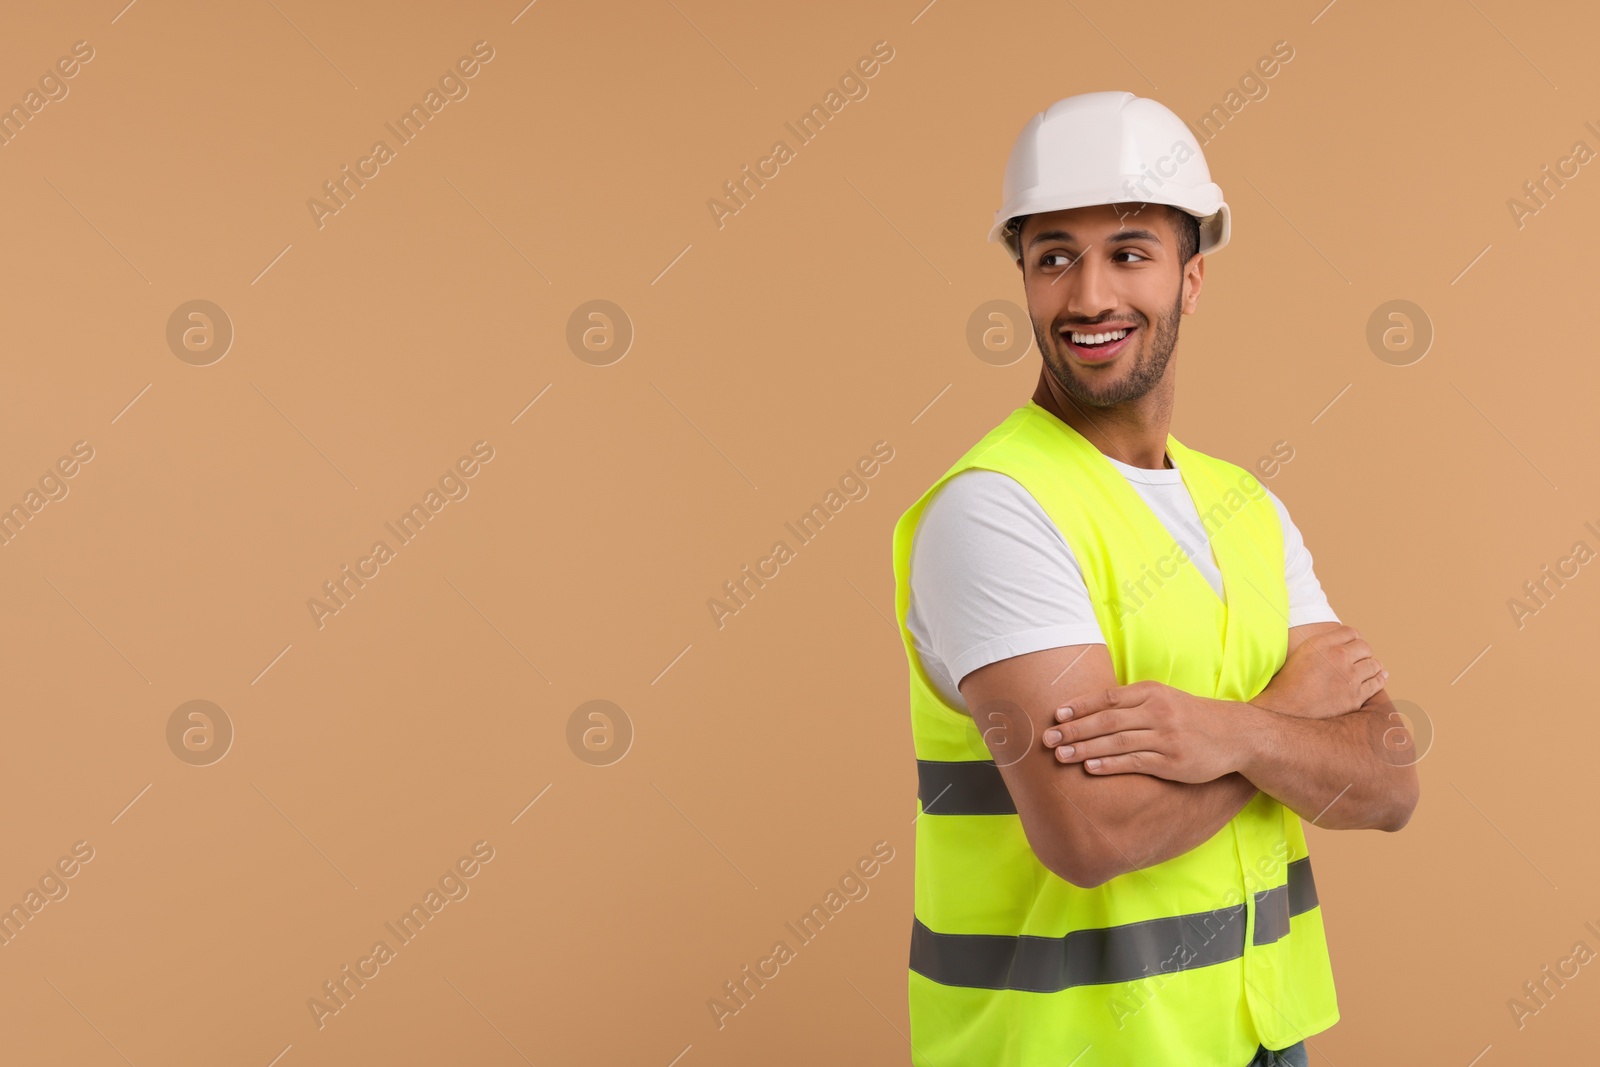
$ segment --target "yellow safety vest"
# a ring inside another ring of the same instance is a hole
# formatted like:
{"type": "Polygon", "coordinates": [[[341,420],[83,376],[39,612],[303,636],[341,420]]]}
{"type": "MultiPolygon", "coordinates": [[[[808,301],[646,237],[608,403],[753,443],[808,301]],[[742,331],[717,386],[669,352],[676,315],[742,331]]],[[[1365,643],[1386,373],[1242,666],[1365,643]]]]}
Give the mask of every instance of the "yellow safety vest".
{"type": "Polygon", "coordinates": [[[1032,851],[1007,788],[972,717],[945,702],[921,668],[906,621],[912,539],[919,517],[934,492],[957,472],[978,466],[1016,479],[1052,518],[1080,564],[1119,684],[1152,679],[1204,697],[1248,701],[1262,691],[1287,657],[1287,596],[1281,523],[1260,482],[1240,467],[1186,448],[1169,434],[1166,446],[1209,532],[1227,598],[1220,598],[1123,475],[1082,435],[1030,399],[974,445],[896,523],[893,545],[897,619],[910,667],[910,712],[919,779],[909,994],[913,1062],[921,1067],[1095,1067],[1101,1065],[1245,1067],[1259,1047],[1285,1048],[1339,1020],[1328,949],[1299,816],[1261,792],[1211,838],[1183,854],[1085,890],[1051,873],[1032,851]]]}

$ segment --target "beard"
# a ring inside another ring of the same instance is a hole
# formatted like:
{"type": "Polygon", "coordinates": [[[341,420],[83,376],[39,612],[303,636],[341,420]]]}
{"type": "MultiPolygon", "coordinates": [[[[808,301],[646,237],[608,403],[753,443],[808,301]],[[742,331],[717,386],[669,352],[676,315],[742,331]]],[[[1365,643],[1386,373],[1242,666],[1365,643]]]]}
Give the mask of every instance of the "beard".
{"type": "Polygon", "coordinates": [[[1163,377],[1177,342],[1182,310],[1182,287],[1180,283],[1178,297],[1168,312],[1157,320],[1152,331],[1148,318],[1137,311],[1132,312],[1141,333],[1140,350],[1134,354],[1133,366],[1117,378],[1099,385],[1093,384],[1093,375],[1100,372],[1076,369],[1055,346],[1067,344],[1059,332],[1061,323],[1053,324],[1047,334],[1036,319],[1033,323],[1036,340],[1046,368],[1061,390],[1078,404],[1096,408],[1106,408],[1141,398],[1156,386],[1163,377]]]}

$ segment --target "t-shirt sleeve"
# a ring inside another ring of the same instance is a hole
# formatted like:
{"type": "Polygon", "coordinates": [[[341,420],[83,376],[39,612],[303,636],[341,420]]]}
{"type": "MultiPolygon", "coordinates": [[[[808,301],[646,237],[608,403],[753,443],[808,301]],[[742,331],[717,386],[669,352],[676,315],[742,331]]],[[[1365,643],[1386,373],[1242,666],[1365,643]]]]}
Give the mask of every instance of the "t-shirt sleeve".
{"type": "Polygon", "coordinates": [[[1079,565],[1056,525],[1017,480],[995,471],[973,467],[954,476],[932,497],[920,518],[912,546],[911,590],[932,648],[956,683],[975,669],[1000,660],[1052,647],[1105,643],[1079,565]]]}
{"type": "Polygon", "coordinates": [[[1341,622],[1330,606],[1314,572],[1311,553],[1304,543],[1302,535],[1291,519],[1285,505],[1271,490],[1266,489],[1278,510],[1284,535],[1285,567],[1289,606],[1288,628],[1319,622],[1341,622]]]}

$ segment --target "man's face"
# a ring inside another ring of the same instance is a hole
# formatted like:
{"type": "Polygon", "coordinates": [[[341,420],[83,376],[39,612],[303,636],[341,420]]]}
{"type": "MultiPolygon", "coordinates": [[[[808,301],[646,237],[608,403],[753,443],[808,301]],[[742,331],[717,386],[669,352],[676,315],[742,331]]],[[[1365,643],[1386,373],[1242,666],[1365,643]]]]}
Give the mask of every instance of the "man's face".
{"type": "Polygon", "coordinates": [[[1022,267],[1028,308],[1044,364],[1062,392],[1080,405],[1103,408],[1139,399],[1161,382],[1177,340],[1181,315],[1195,310],[1203,267],[1203,257],[1196,256],[1188,266],[1179,263],[1175,231],[1164,207],[1134,203],[1081,208],[1027,216],[1021,231],[1022,267]],[[1111,333],[1111,340],[1096,342],[1094,336],[1111,333]]]}

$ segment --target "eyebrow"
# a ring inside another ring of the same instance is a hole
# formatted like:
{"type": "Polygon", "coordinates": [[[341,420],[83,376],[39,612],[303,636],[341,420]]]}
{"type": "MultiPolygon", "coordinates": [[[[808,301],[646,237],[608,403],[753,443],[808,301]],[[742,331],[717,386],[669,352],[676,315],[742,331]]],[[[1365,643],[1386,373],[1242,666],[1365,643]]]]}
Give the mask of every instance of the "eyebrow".
{"type": "MultiPolygon", "coordinates": [[[[1107,245],[1136,240],[1148,240],[1160,244],[1160,237],[1150,230],[1134,228],[1121,230],[1106,239],[1107,245]]],[[[1040,242],[1056,240],[1075,242],[1076,240],[1070,232],[1057,229],[1040,232],[1027,243],[1030,248],[1040,242]]]]}

